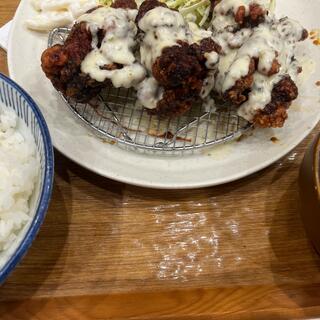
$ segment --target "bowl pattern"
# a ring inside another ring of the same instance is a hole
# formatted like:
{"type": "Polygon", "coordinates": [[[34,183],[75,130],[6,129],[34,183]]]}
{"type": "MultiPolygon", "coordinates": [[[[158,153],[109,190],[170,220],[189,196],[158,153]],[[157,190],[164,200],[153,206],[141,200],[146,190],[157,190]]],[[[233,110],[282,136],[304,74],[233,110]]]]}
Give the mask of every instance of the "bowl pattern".
{"type": "Polygon", "coordinates": [[[50,200],[52,189],[54,173],[54,162],[53,149],[49,131],[43,116],[33,99],[17,84],[7,77],[0,73],[0,102],[9,108],[13,109],[17,115],[26,125],[33,135],[39,156],[40,160],[40,167],[38,192],[33,206],[34,210],[33,215],[30,216],[32,220],[16,249],[9,257],[7,261],[0,270],[0,285],[23,257],[30,246],[38,231],[44,219],[50,200]]]}

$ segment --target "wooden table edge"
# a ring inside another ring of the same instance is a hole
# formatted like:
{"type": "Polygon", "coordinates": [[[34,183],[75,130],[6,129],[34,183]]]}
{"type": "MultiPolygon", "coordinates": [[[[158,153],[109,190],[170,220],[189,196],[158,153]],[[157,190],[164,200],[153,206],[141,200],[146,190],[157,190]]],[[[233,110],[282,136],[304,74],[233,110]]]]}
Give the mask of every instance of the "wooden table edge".
{"type": "Polygon", "coordinates": [[[320,313],[320,284],[313,285],[249,286],[224,288],[206,289],[176,290],[165,292],[148,292],[102,295],[63,297],[52,297],[32,299],[17,301],[6,301],[0,303],[0,309],[1,319],[55,319],[58,314],[61,319],[75,319],[79,320],[94,319],[222,319],[230,320],[237,319],[315,319],[320,313]]]}

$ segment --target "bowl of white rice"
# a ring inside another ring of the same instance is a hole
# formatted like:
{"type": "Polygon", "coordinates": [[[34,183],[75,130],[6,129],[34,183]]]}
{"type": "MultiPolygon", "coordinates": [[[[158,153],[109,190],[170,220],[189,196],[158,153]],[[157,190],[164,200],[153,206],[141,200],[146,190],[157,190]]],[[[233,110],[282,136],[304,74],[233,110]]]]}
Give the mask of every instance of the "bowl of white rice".
{"type": "Polygon", "coordinates": [[[49,132],[45,120],[35,102],[25,91],[9,78],[0,73],[0,285],[23,258],[35,237],[44,219],[50,200],[52,189],[54,173],[54,164],[53,149],[49,132]]]}

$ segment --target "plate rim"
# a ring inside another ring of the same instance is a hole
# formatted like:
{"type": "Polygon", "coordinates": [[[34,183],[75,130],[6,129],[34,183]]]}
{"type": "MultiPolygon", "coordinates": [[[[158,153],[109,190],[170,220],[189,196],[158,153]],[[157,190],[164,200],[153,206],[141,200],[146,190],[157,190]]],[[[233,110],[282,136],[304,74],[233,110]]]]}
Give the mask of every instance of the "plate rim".
{"type": "MultiPolygon", "coordinates": [[[[90,166],[89,161],[85,161],[83,162],[74,155],[68,153],[68,148],[58,144],[55,140],[54,136],[51,132],[54,147],[61,153],[76,164],[94,173],[106,178],[114,180],[119,182],[142,187],[161,189],[188,189],[203,188],[225,184],[241,179],[264,169],[285,156],[304,140],[312,131],[316,126],[320,120],[320,111],[318,115],[304,132],[296,138],[294,142],[284,148],[279,152],[271,157],[246,170],[240,171],[240,173],[224,178],[201,181],[196,182],[192,181],[189,183],[183,181],[174,183],[163,181],[158,181],[156,182],[144,179],[139,179],[120,174],[120,175],[107,169],[103,169],[90,166]]],[[[14,38],[14,31],[19,20],[20,11],[22,11],[23,6],[26,4],[27,0],[21,0],[14,16],[9,36],[8,55],[8,69],[11,78],[16,81],[17,77],[14,71],[12,53],[11,55],[14,38]]],[[[74,122],[78,121],[72,116],[74,122]]]]}

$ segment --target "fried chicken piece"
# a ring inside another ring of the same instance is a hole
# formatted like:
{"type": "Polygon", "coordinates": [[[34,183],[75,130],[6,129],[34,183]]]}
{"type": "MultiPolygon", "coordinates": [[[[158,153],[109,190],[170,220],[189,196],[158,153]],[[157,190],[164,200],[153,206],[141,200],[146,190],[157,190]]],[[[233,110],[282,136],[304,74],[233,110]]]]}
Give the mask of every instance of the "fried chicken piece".
{"type": "Polygon", "coordinates": [[[213,40],[208,38],[201,41],[200,44],[194,44],[190,45],[187,43],[179,41],[179,45],[174,46],[163,49],[161,56],[157,58],[152,67],[152,72],[154,77],[165,89],[163,97],[158,103],[156,109],[149,110],[151,114],[158,114],[162,117],[164,116],[169,117],[181,115],[190,109],[193,103],[199,100],[199,96],[202,89],[204,80],[208,74],[208,70],[205,65],[206,61],[204,54],[215,50],[221,50],[220,46],[216,44],[213,40]]]}
{"type": "Polygon", "coordinates": [[[261,4],[255,2],[255,0],[247,1],[243,1],[233,2],[224,0],[211,1],[212,18],[213,16],[212,24],[216,30],[223,29],[227,27],[231,27],[237,30],[244,28],[251,28],[255,27],[264,22],[266,17],[268,13],[268,9],[261,4]],[[229,16],[229,18],[224,22],[219,18],[222,16],[229,16]]]}
{"type": "Polygon", "coordinates": [[[179,20],[179,24],[172,23],[172,25],[162,20],[148,23],[141,21],[149,11],[159,7],[166,8],[170,13],[169,9],[165,4],[155,0],[147,0],[142,3],[136,18],[136,23],[140,23],[141,33],[147,34],[147,45],[144,44],[144,38],[142,37],[143,54],[146,55],[150,47],[160,46],[159,55],[152,57],[151,64],[148,59],[150,72],[152,76],[163,89],[163,97],[157,102],[157,107],[148,111],[152,114],[159,114],[159,116],[175,116],[180,115],[185,112],[191,107],[192,103],[199,99],[201,91],[203,87],[203,83],[208,74],[209,69],[206,65],[207,59],[204,54],[214,52],[221,52],[221,48],[212,38],[204,38],[198,43],[193,43],[190,40],[190,30],[187,22],[183,23],[183,18],[174,10],[170,10],[175,12],[175,19],[179,20]],[[159,23],[163,28],[167,28],[166,32],[171,32],[176,35],[176,45],[161,48],[164,42],[158,41],[157,28],[159,23]],[[178,35],[182,35],[183,40],[179,39],[178,35]],[[154,42],[150,43],[151,38],[154,42]]]}
{"type": "Polygon", "coordinates": [[[201,40],[199,45],[194,44],[190,46],[197,46],[196,50],[198,50],[198,59],[200,53],[202,57],[205,53],[208,53],[214,51],[220,54],[222,50],[221,46],[211,38],[205,38],[201,40]]]}
{"type": "Polygon", "coordinates": [[[93,97],[97,95],[105,84],[97,82],[81,72],[81,63],[85,57],[91,50],[92,37],[86,26],[86,23],[82,22],[75,25],[73,28],[64,45],[56,45],[44,51],[41,57],[41,66],[46,75],[51,81],[54,87],[58,90],[62,92],[65,96],[73,98],[81,103],[89,100],[93,97]]]}
{"type": "Polygon", "coordinates": [[[204,54],[212,51],[221,52],[221,47],[210,38],[206,38],[201,40],[200,44],[194,44],[190,45],[187,43],[182,41],[178,41],[178,45],[163,49],[161,56],[157,58],[152,67],[152,71],[153,75],[160,85],[165,87],[188,86],[192,88],[198,87],[201,90],[203,80],[207,74],[207,69],[205,65],[206,61],[204,54]]]}
{"type": "Polygon", "coordinates": [[[187,43],[180,41],[179,44],[174,46],[163,49],[161,56],[157,58],[152,67],[152,72],[154,77],[162,86],[167,87],[187,86],[190,85],[193,87],[202,87],[201,80],[203,76],[203,69],[198,59],[194,50],[187,43]]]}
{"type": "Polygon", "coordinates": [[[272,96],[271,102],[267,105],[266,105],[264,109],[259,111],[254,117],[253,122],[255,126],[264,128],[271,127],[282,127],[284,123],[287,118],[287,110],[291,104],[292,101],[297,98],[298,94],[298,88],[290,77],[286,76],[281,80],[274,86],[271,94],[272,96]]]}
{"type": "Polygon", "coordinates": [[[240,17],[240,21],[235,21],[239,23],[240,27],[244,27],[246,28],[250,27],[252,28],[257,26],[265,21],[265,17],[267,13],[267,11],[262,7],[258,4],[253,3],[249,5],[249,14],[246,16],[240,17]]]}
{"type": "Polygon", "coordinates": [[[238,105],[242,103],[247,100],[247,96],[251,87],[252,87],[253,81],[253,75],[256,69],[256,64],[254,59],[252,58],[249,65],[249,71],[247,75],[239,79],[235,82],[234,86],[225,92],[223,96],[224,100],[229,101],[233,104],[238,105]]]}
{"type": "Polygon", "coordinates": [[[147,113],[154,115],[158,115],[162,118],[168,117],[168,118],[172,117],[176,117],[181,115],[187,112],[197,100],[199,100],[198,90],[191,90],[188,88],[180,87],[176,87],[178,88],[166,89],[165,88],[162,98],[158,101],[156,109],[149,109],[147,113]]]}
{"type": "Polygon", "coordinates": [[[250,14],[246,15],[246,8],[243,6],[239,6],[235,14],[235,20],[238,24],[240,28],[251,28],[255,27],[261,23],[265,22],[265,16],[268,12],[258,4],[253,3],[249,5],[249,13],[250,14]]]}
{"type": "Polygon", "coordinates": [[[133,0],[117,0],[113,2],[111,6],[112,8],[116,8],[131,9],[137,9],[137,5],[135,1],[133,0]]]}
{"type": "Polygon", "coordinates": [[[272,105],[272,108],[268,107],[269,111],[262,111],[260,110],[255,116],[253,122],[256,127],[264,128],[268,128],[273,127],[271,128],[283,127],[284,121],[288,118],[287,109],[285,106],[281,105],[272,105]]]}
{"type": "MultiPolygon", "coordinates": [[[[79,102],[89,102],[93,97],[97,96],[102,89],[111,84],[111,80],[106,76],[105,79],[97,77],[93,80],[92,74],[90,77],[90,72],[82,72],[83,68],[82,63],[88,55],[92,53],[94,50],[98,52],[109,29],[102,24],[94,31],[94,37],[98,41],[93,41],[92,29],[90,29],[90,21],[77,22],[73,27],[68,37],[63,45],[56,45],[44,51],[41,58],[41,62],[42,68],[46,75],[51,81],[53,85],[57,90],[62,92],[66,97],[71,98],[79,102]]],[[[116,0],[113,4],[114,8],[109,10],[117,11],[117,8],[136,8],[135,0],[116,0]]],[[[114,62],[108,64],[95,67],[100,71],[104,70],[113,71],[117,69],[125,70],[125,65],[114,62]]],[[[94,10],[104,10],[104,7],[98,6],[86,12],[89,16],[94,10]]],[[[111,24],[115,23],[111,14],[111,24]]]]}
{"type": "Polygon", "coordinates": [[[275,58],[272,62],[271,67],[270,69],[264,72],[264,74],[270,77],[271,76],[279,72],[281,66],[278,60],[275,58]]]}
{"type": "Polygon", "coordinates": [[[157,0],[145,0],[147,1],[143,1],[139,8],[139,10],[135,21],[138,26],[139,21],[144,17],[144,16],[147,12],[157,7],[163,7],[168,8],[168,6],[164,3],[157,0]]]}

